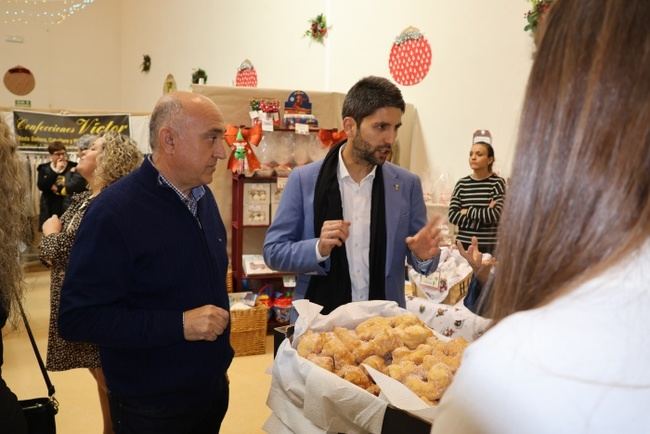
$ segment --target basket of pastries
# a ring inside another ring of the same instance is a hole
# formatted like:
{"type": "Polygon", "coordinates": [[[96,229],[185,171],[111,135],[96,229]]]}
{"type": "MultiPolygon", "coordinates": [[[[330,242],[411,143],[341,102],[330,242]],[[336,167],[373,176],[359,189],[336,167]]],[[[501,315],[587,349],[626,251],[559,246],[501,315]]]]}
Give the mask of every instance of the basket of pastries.
{"type": "Polygon", "coordinates": [[[430,421],[435,411],[435,406],[445,392],[461,362],[463,352],[469,342],[462,338],[450,339],[433,331],[415,315],[388,301],[373,301],[352,303],[339,307],[328,315],[318,314],[320,306],[301,299],[293,304],[299,314],[292,343],[286,339],[279,348],[273,367],[272,385],[267,402],[273,413],[268,422],[278,423],[295,432],[317,427],[326,431],[344,432],[355,431],[381,432],[383,417],[388,402],[400,409],[401,399],[417,400],[417,410],[410,406],[408,411],[430,421]]]}

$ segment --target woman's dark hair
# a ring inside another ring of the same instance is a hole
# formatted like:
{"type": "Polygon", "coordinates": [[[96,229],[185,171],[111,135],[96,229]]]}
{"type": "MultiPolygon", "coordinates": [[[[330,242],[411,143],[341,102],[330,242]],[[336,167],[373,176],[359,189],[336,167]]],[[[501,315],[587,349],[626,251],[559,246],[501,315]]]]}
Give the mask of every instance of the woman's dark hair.
{"type": "Polygon", "coordinates": [[[556,0],[540,28],[542,34],[529,79],[521,118],[510,187],[499,229],[496,280],[488,299],[487,314],[497,322],[511,313],[541,306],[598,272],[608,268],[640,247],[650,236],[650,78],[650,0],[613,1],[609,0],[556,0]]]}
{"type": "Polygon", "coordinates": [[[358,81],[348,92],[344,100],[342,110],[342,118],[349,117],[353,118],[358,126],[360,126],[362,119],[372,114],[377,110],[384,107],[394,107],[400,109],[403,113],[405,110],[405,104],[401,92],[397,86],[383,77],[369,76],[358,81]]]}

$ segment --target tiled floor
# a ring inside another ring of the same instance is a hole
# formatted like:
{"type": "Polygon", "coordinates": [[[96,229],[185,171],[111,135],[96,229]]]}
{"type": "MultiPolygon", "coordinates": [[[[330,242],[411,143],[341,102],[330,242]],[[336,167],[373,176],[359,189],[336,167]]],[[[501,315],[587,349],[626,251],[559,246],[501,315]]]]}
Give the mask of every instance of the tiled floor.
{"type": "MultiPolygon", "coordinates": [[[[270,386],[271,378],[266,372],[272,362],[272,337],[268,335],[265,355],[239,357],[235,358],[229,371],[231,386],[230,403],[228,412],[222,426],[221,432],[225,434],[250,434],[263,432],[261,427],[271,411],[265,406],[266,396],[270,386]]],[[[60,404],[60,410],[57,416],[57,433],[62,434],[96,434],[102,431],[101,417],[95,381],[87,370],[77,369],[69,371],[49,373],[56,390],[56,396],[60,404]]],[[[14,331],[5,326],[3,330],[4,348],[4,364],[2,368],[3,377],[20,399],[46,396],[46,388],[23,326],[14,331]]],[[[45,357],[49,316],[49,271],[37,271],[26,274],[26,297],[25,308],[28,313],[31,328],[35,335],[41,354],[45,357]]]]}

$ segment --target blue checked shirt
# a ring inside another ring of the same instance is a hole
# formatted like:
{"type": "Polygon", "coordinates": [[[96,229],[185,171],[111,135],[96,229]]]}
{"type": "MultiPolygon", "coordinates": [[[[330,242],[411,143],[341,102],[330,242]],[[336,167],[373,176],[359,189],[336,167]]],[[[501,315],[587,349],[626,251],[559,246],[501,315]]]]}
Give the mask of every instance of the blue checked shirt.
{"type": "MultiPolygon", "coordinates": [[[[192,188],[189,195],[187,196],[177,188],[166,178],[159,172],[158,175],[158,181],[159,185],[165,185],[172,189],[178,196],[179,198],[192,214],[198,221],[197,214],[198,202],[205,194],[205,187],[202,185],[192,188]]],[[[151,156],[149,156],[150,161],[153,166],[153,161],[151,160],[151,156]]]]}

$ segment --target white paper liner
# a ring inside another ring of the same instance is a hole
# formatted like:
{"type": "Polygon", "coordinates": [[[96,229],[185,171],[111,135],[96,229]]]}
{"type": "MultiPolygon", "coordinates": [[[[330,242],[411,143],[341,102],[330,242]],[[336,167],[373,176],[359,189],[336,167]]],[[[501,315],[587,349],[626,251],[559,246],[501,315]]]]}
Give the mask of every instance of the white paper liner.
{"type": "MultiPolygon", "coordinates": [[[[276,431],[266,430],[271,433],[280,432],[285,428],[296,433],[314,433],[335,432],[380,434],[388,401],[395,407],[408,411],[426,420],[432,421],[436,410],[429,406],[401,383],[368,367],[370,373],[383,391],[379,398],[299,356],[296,349],[300,337],[306,330],[329,331],[336,326],[352,329],[369,317],[402,315],[408,312],[391,301],[371,301],[350,303],[336,309],[328,315],[320,315],[322,307],[307,300],[298,300],[293,303],[299,315],[294,331],[293,347],[286,338],[278,349],[272,369],[273,376],[267,404],[274,414],[267,422],[270,428],[279,427],[278,421],[283,425],[276,431]]],[[[445,341],[450,340],[434,331],[437,337],[445,341]]]]}

